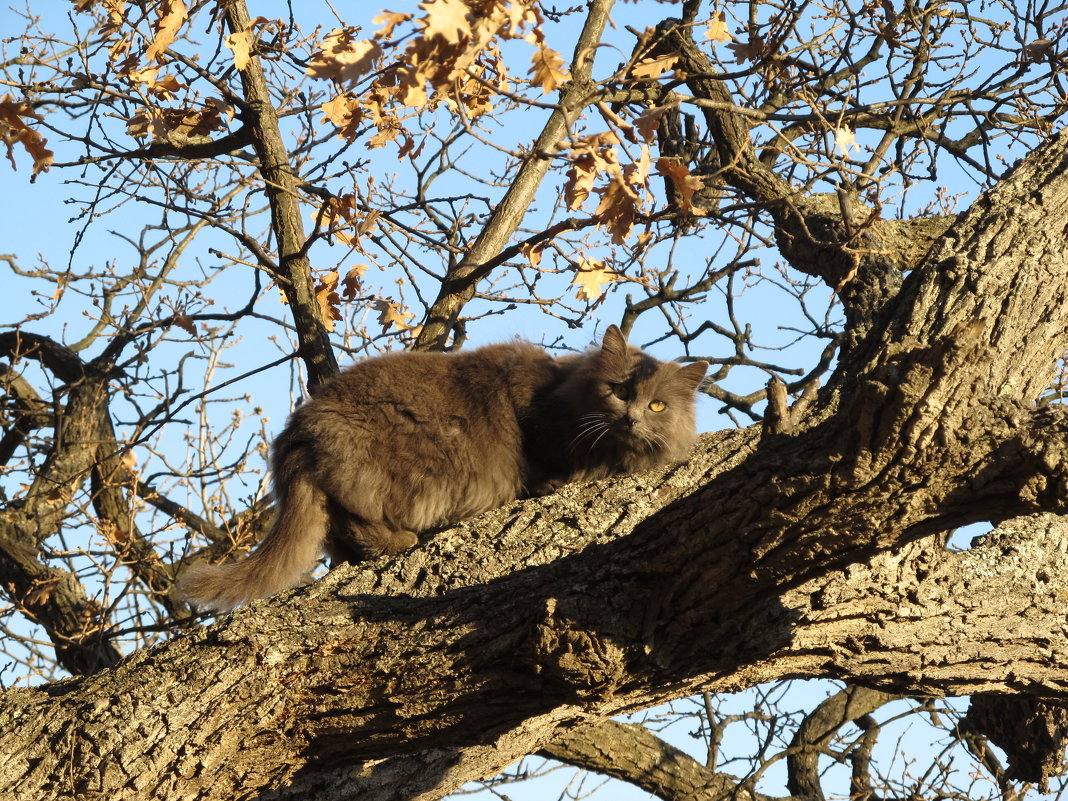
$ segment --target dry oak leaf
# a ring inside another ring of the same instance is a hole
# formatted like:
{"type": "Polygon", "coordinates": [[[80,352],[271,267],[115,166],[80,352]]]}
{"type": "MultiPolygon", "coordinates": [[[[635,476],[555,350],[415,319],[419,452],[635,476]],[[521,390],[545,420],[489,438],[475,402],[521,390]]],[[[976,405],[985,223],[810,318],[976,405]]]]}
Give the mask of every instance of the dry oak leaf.
{"type": "Polygon", "coordinates": [[[582,258],[572,282],[572,286],[579,286],[576,296],[579,300],[595,301],[603,294],[603,286],[619,281],[620,277],[612,271],[605,268],[603,261],[582,258]]]}
{"type": "Polygon", "coordinates": [[[532,267],[536,268],[539,266],[542,259],[544,249],[548,243],[544,242],[533,244],[527,242],[520,245],[520,253],[525,256],[532,267]]]}
{"type": "Polygon", "coordinates": [[[673,158],[661,157],[656,160],[656,170],[671,181],[680,197],[680,211],[685,214],[700,216],[706,213],[705,209],[692,203],[694,193],[704,187],[704,181],[700,177],[692,175],[685,165],[673,158]]]}
{"type": "Polygon", "coordinates": [[[349,193],[329,198],[318,210],[313,213],[316,225],[322,227],[328,236],[344,245],[351,245],[356,239],[344,230],[352,225],[356,214],[357,197],[353,194],[349,193]]]}
{"type": "Polygon", "coordinates": [[[352,266],[342,281],[343,290],[342,297],[347,301],[355,300],[359,293],[362,275],[368,270],[368,266],[364,264],[358,264],[352,266]]]}
{"type": "Polygon", "coordinates": [[[384,11],[382,14],[373,18],[371,23],[384,26],[375,33],[375,38],[380,40],[387,39],[391,36],[394,28],[400,23],[409,21],[413,18],[413,14],[389,12],[384,11]]]}
{"type": "Polygon", "coordinates": [[[340,83],[354,83],[367,73],[373,70],[376,62],[383,56],[382,48],[376,40],[357,40],[353,38],[356,29],[342,29],[338,28],[331,31],[318,46],[318,50],[310,61],[306,70],[307,75],[314,78],[330,79],[340,83]]]}
{"type": "Polygon", "coordinates": [[[159,20],[154,25],[155,35],[145,52],[145,57],[151,61],[161,61],[163,55],[175,40],[179,31],[187,19],[187,9],[183,0],[161,0],[158,5],[159,13],[159,20]]]}
{"type": "Polygon", "coordinates": [[[533,83],[541,88],[544,94],[548,94],[554,91],[570,79],[570,75],[561,56],[554,50],[545,46],[540,46],[535,52],[532,58],[532,67],[529,71],[532,75],[533,83]]]}
{"type": "Polygon", "coordinates": [[[408,321],[414,318],[414,314],[401,310],[400,305],[384,299],[374,300],[372,307],[380,313],[378,320],[383,326],[383,333],[387,332],[391,326],[401,331],[413,330],[413,326],[408,321]]]}
{"type": "Polygon", "coordinates": [[[633,68],[631,73],[635,78],[644,79],[653,79],[674,68],[680,56],[679,52],[672,52],[655,58],[645,59],[637,63],[633,68]]]}
{"type": "Polygon", "coordinates": [[[566,173],[566,181],[564,189],[565,202],[569,210],[578,209],[589,195],[599,171],[599,161],[595,153],[587,152],[578,154],[570,159],[570,166],[566,173]]]}
{"type": "Polygon", "coordinates": [[[339,272],[331,271],[321,278],[314,291],[316,300],[319,306],[324,326],[328,331],[333,331],[335,327],[335,322],[342,319],[340,311],[341,300],[336,291],[339,280],[339,272]]]}
{"type": "Polygon", "coordinates": [[[0,100],[0,140],[7,146],[7,155],[13,169],[17,169],[14,157],[13,147],[15,143],[20,143],[34,161],[33,176],[48,169],[53,162],[54,154],[45,147],[47,140],[26,124],[26,118],[40,120],[41,118],[29,104],[16,100],[9,94],[5,94],[0,100]]]}
{"type": "Polygon", "coordinates": [[[707,26],[705,33],[704,38],[715,43],[730,43],[734,38],[728,29],[726,24],[724,11],[720,11],[713,14],[707,26]]]}
{"type": "Polygon", "coordinates": [[[351,140],[355,138],[364,115],[358,100],[354,99],[342,94],[323,104],[320,109],[324,115],[324,119],[332,123],[339,128],[338,137],[351,140]]]}
{"type": "Polygon", "coordinates": [[[178,91],[188,87],[175,77],[170,75],[158,76],[160,67],[146,67],[148,68],[131,70],[124,73],[124,77],[136,83],[143,83],[149,93],[163,100],[172,100],[178,91]]]}
{"type": "Polygon", "coordinates": [[[265,16],[258,16],[242,31],[236,32],[225,37],[224,45],[232,51],[235,67],[240,71],[246,70],[251,60],[251,52],[257,40],[258,34],[256,29],[271,23],[265,16]]]}
{"type": "Polygon", "coordinates": [[[640,196],[622,176],[614,176],[610,182],[595,190],[602,198],[595,212],[600,224],[610,232],[613,244],[623,244],[633,227],[641,200],[640,196]]]}
{"type": "Polygon", "coordinates": [[[656,134],[663,116],[678,104],[669,104],[667,105],[649,108],[642,112],[634,121],[634,126],[642,138],[647,142],[651,142],[656,134]]]}
{"type": "Polygon", "coordinates": [[[751,37],[747,43],[730,43],[728,46],[734,54],[736,63],[742,63],[746,61],[750,61],[755,62],[762,58],[766,49],[766,43],[759,36],[751,37]]]}
{"type": "Polygon", "coordinates": [[[586,200],[599,173],[604,172],[615,174],[621,173],[616,147],[619,143],[619,138],[612,132],[608,131],[579,138],[572,145],[573,155],[569,158],[570,166],[566,173],[566,180],[564,188],[565,201],[569,209],[576,209],[586,200]]]}
{"type": "Polygon", "coordinates": [[[471,34],[471,25],[468,20],[468,14],[470,10],[463,0],[429,0],[419,4],[419,8],[425,11],[427,15],[421,20],[423,36],[429,37],[439,36],[450,42],[459,42],[462,38],[471,34]]]}
{"type": "Polygon", "coordinates": [[[464,107],[466,116],[470,119],[474,119],[492,111],[495,92],[507,93],[510,89],[506,78],[501,78],[494,89],[492,85],[495,74],[504,76],[503,70],[488,70],[485,65],[477,64],[468,70],[468,79],[458,87],[457,94],[458,100],[464,107]]]}
{"type": "Polygon", "coordinates": [[[643,144],[641,148],[641,155],[637,161],[627,165],[620,171],[609,171],[610,179],[607,184],[595,190],[602,198],[595,212],[601,224],[611,233],[613,244],[623,244],[633,228],[635,220],[641,206],[652,199],[647,190],[647,183],[650,166],[649,148],[643,144]]]}
{"type": "Polygon", "coordinates": [[[173,324],[184,330],[192,336],[197,337],[197,329],[191,317],[183,313],[175,315],[172,319],[173,324]]]}

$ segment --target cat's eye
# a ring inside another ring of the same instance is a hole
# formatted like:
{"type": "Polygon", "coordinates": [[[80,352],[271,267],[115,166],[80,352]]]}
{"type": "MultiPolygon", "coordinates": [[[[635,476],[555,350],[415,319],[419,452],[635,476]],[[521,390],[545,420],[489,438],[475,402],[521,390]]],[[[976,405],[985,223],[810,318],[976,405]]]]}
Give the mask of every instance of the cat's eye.
{"type": "Polygon", "coordinates": [[[629,388],[626,384],[613,382],[608,384],[608,386],[612,394],[617,398],[621,400],[629,400],[630,396],[630,392],[629,388]]]}
{"type": "Polygon", "coordinates": [[[661,401],[655,400],[650,402],[648,407],[651,411],[656,412],[662,412],[666,408],[666,404],[661,401]]]}

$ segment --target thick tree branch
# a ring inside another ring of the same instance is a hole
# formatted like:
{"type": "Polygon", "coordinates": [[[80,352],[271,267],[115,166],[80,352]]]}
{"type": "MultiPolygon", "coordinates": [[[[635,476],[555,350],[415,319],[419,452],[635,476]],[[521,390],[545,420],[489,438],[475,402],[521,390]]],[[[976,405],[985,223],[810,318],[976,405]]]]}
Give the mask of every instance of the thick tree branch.
{"type": "Polygon", "coordinates": [[[881,221],[873,209],[866,207],[848,186],[843,185],[837,194],[809,194],[793,186],[759,156],[750,135],[752,121],[731,95],[727,84],[716,77],[719,71],[693,39],[692,28],[669,19],[659,26],[664,36],[660,49],[677,53],[687,81],[699,104],[716,152],[716,180],[733,187],[766,208],[773,217],[776,240],[783,255],[795,269],[820,278],[838,293],[847,314],[848,349],[879,323],[880,312],[899,290],[902,271],[912,266],[933,238],[924,224],[919,235],[904,249],[899,249],[902,229],[918,227],[903,221],[881,221]]]}
{"type": "Polygon", "coordinates": [[[571,729],[563,729],[539,754],[588,770],[623,780],[667,801],[771,801],[771,797],[761,794],[737,777],[710,770],[682,751],[667,743],[642,726],[607,720],[571,729]]]}
{"type": "MultiPolygon", "coordinates": [[[[288,149],[284,143],[267,81],[259,57],[253,53],[246,68],[240,72],[246,109],[241,112],[242,120],[259,158],[259,168],[270,207],[273,233],[276,237],[281,284],[293,315],[299,342],[300,353],[308,372],[309,383],[314,386],[337,374],[338,367],[314,292],[314,287],[301,215],[298,188],[302,182],[290,162],[288,149]]],[[[221,7],[230,33],[239,33],[250,29],[250,19],[245,0],[232,0],[221,7]]]]}
{"type": "MultiPolygon", "coordinates": [[[[437,797],[473,773],[471,764],[457,776],[445,752],[469,742],[485,775],[544,745],[576,714],[604,715],[693,691],[695,684],[723,691],[786,676],[831,675],[895,685],[893,690],[924,693],[1024,690],[1064,695],[1068,647],[1059,610],[1058,589],[1068,577],[1068,557],[1063,552],[1064,522],[1038,518],[1019,522],[970,552],[945,552],[931,540],[818,578],[750,610],[750,615],[702,619],[700,650],[720,666],[708,675],[674,673],[668,686],[649,681],[661,658],[677,653],[679,644],[645,636],[651,660],[619,637],[621,617],[565,621],[561,605],[578,612],[567,592],[601,608],[606,600],[582,585],[554,580],[555,569],[531,569],[479,588],[426,599],[368,596],[381,581],[374,568],[340,570],[302,594],[306,602],[255,604],[216,627],[138,655],[107,675],[53,689],[8,693],[4,715],[21,723],[5,729],[4,753],[32,761],[33,747],[49,748],[73,714],[79,725],[119,727],[122,716],[135,710],[142,721],[165,715],[169,723],[148,742],[139,734],[140,759],[132,763],[80,748],[63,768],[86,793],[100,764],[123,764],[143,796],[147,788],[173,793],[180,781],[185,797],[226,798],[254,785],[305,789],[327,777],[353,782],[381,770],[377,784],[401,766],[393,761],[340,770],[340,764],[403,752],[406,769],[438,763],[443,775],[414,772],[425,785],[420,797],[437,797]],[[548,627],[571,644],[569,668],[541,647],[548,627]],[[163,745],[168,731],[186,726],[180,765],[163,745]],[[205,697],[234,694],[248,700],[236,708],[205,704],[205,697]],[[519,619],[505,606],[504,596],[529,598],[519,619]],[[414,626],[421,632],[419,646],[400,632],[414,626]],[[1002,625],[1005,614],[1019,613],[1012,631],[1002,625]],[[87,708],[97,709],[98,724],[80,717],[87,708]],[[221,647],[231,652],[225,661],[207,656],[221,647]],[[550,619],[536,612],[558,598],[550,619]],[[1028,576],[1033,565],[1042,565],[1041,581],[1028,576]],[[96,693],[106,693],[110,704],[93,704],[96,693]],[[477,743],[493,741],[492,757],[477,743]],[[115,702],[117,687],[128,700],[115,702]]],[[[419,595],[432,593],[415,553],[387,573],[419,595]]],[[[439,545],[451,551],[478,545],[452,535],[439,545]]],[[[46,778],[29,769],[22,798],[46,778]]],[[[629,605],[617,596],[608,603],[629,605]]]]}
{"type": "Polygon", "coordinates": [[[840,691],[823,702],[805,718],[791,743],[787,758],[788,773],[787,786],[792,794],[808,801],[821,801],[825,798],[820,777],[819,757],[827,753],[828,747],[841,728],[851,722],[868,715],[885,704],[900,697],[896,695],[862,687],[852,686],[840,691]]]}
{"type": "Polygon", "coordinates": [[[23,443],[30,431],[50,426],[53,422],[54,416],[52,409],[38,394],[30,384],[10,365],[0,363],[0,391],[9,399],[11,422],[0,439],[0,467],[7,465],[19,446],[23,443]]]}
{"type": "Polygon", "coordinates": [[[106,413],[106,380],[101,376],[88,374],[69,389],[67,402],[57,418],[54,445],[26,493],[0,510],[0,582],[9,596],[29,618],[42,626],[55,644],[58,660],[71,674],[84,674],[115,663],[120,654],[108,641],[101,622],[103,608],[90,598],[76,576],[66,571],[45,566],[39,559],[38,546],[61,528],[72,499],[90,475],[102,440],[101,415],[106,413]]]}

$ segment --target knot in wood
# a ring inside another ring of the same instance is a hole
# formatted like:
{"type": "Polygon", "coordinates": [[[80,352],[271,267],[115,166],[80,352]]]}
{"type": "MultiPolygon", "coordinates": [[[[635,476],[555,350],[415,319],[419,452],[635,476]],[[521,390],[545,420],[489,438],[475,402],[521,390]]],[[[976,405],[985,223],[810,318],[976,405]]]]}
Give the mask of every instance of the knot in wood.
{"type": "Polygon", "coordinates": [[[536,674],[554,690],[563,691],[579,699],[603,698],[612,695],[621,684],[626,673],[624,650],[601,633],[584,628],[558,610],[556,598],[546,600],[545,616],[536,626],[532,637],[533,665],[536,674]]]}

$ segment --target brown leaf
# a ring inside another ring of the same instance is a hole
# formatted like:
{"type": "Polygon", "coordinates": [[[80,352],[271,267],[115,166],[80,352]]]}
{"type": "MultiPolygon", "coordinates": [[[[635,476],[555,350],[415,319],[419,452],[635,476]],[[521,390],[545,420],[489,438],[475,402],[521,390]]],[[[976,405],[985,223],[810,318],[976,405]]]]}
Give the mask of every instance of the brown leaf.
{"type": "Polygon", "coordinates": [[[259,16],[249,23],[245,30],[236,32],[225,37],[224,43],[233,53],[235,67],[240,71],[246,70],[251,60],[252,50],[258,40],[259,34],[258,28],[271,24],[267,17],[259,16]]]}
{"type": "Polygon", "coordinates": [[[61,581],[58,577],[44,580],[36,580],[32,587],[28,590],[22,602],[34,607],[48,603],[51,597],[58,588],[61,581]]]}
{"type": "Polygon", "coordinates": [[[363,264],[353,265],[341,282],[344,288],[342,296],[345,300],[350,301],[354,300],[360,293],[362,275],[367,271],[368,266],[363,264]]]}
{"type": "Polygon", "coordinates": [[[692,203],[694,193],[704,187],[704,181],[700,177],[692,175],[685,165],[673,158],[662,157],[656,160],[656,170],[671,181],[680,197],[680,209],[682,213],[698,216],[705,214],[706,210],[692,203]]]}
{"type": "Polygon", "coordinates": [[[448,42],[457,42],[471,33],[471,25],[468,21],[469,7],[461,0],[429,0],[418,5],[427,13],[421,21],[423,35],[429,37],[440,36],[448,42]]]}
{"type": "Polygon", "coordinates": [[[192,336],[197,337],[197,329],[192,319],[187,314],[178,314],[173,317],[173,323],[187,332],[192,336]]]}
{"type": "Polygon", "coordinates": [[[615,176],[608,184],[595,190],[601,195],[601,200],[595,212],[604,227],[611,233],[613,243],[621,245],[632,230],[640,202],[640,197],[622,176],[615,176]]]}
{"type": "Polygon", "coordinates": [[[413,330],[413,326],[408,321],[414,318],[414,314],[401,310],[400,305],[387,300],[381,299],[373,302],[372,307],[380,313],[378,320],[383,326],[383,334],[391,327],[401,331],[413,330]]]}
{"type": "Polygon", "coordinates": [[[612,132],[602,132],[575,140],[572,147],[571,165],[566,174],[567,181],[564,188],[565,200],[569,209],[574,209],[581,205],[588,196],[599,173],[609,171],[620,171],[615,145],[619,143],[618,137],[612,132]]]}
{"type": "Polygon", "coordinates": [[[315,297],[318,302],[324,326],[328,331],[334,331],[336,321],[343,319],[340,310],[341,300],[336,291],[339,280],[339,272],[331,271],[322,277],[315,288],[315,297]]]}
{"type": "Polygon", "coordinates": [[[603,261],[591,260],[583,258],[572,281],[572,286],[580,287],[575,295],[579,300],[596,301],[602,294],[604,286],[620,280],[618,275],[605,267],[603,261]]]}
{"type": "Polygon", "coordinates": [[[160,0],[158,7],[160,16],[158,21],[154,24],[155,35],[145,52],[145,57],[151,61],[162,61],[162,56],[175,40],[179,31],[187,19],[187,9],[183,0],[160,0]]]}
{"type": "Polygon", "coordinates": [[[538,267],[541,261],[544,249],[547,243],[544,242],[532,245],[527,242],[520,246],[520,253],[526,257],[532,267],[538,267]]]}
{"type": "Polygon", "coordinates": [[[383,55],[382,48],[376,40],[354,40],[355,29],[333,29],[318,46],[319,50],[309,62],[306,72],[309,77],[334,80],[339,83],[354,83],[366,74],[374,69],[375,64],[383,55]]]}
{"type": "Polygon", "coordinates": [[[338,137],[353,140],[357,135],[359,126],[364,116],[358,100],[342,94],[323,104],[321,108],[324,118],[339,128],[338,137]]]}
{"type": "Polygon", "coordinates": [[[40,120],[41,118],[29,104],[15,100],[10,94],[5,94],[0,100],[0,140],[7,146],[7,157],[16,170],[13,148],[14,143],[19,143],[34,161],[33,175],[46,171],[53,162],[54,154],[45,147],[47,140],[26,124],[26,119],[40,120]]]}
{"type": "Polygon", "coordinates": [[[727,27],[725,19],[725,12],[721,11],[714,14],[709,22],[705,32],[704,38],[715,43],[730,43],[734,38],[727,27]]]}
{"type": "Polygon", "coordinates": [[[394,28],[400,23],[409,21],[413,18],[413,14],[403,13],[384,12],[372,19],[372,24],[384,26],[375,32],[375,38],[380,40],[387,39],[391,36],[394,28]]]}
{"type": "Polygon", "coordinates": [[[560,86],[570,79],[570,75],[561,56],[555,51],[548,47],[542,46],[537,49],[532,58],[532,67],[530,71],[533,77],[533,83],[542,88],[543,93],[548,94],[555,91],[560,86]]]}
{"type": "Polygon", "coordinates": [[[170,75],[158,76],[160,67],[148,67],[144,69],[136,69],[125,72],[123,76],[136,83],[143,83],[149,93],[163,100],[172,100],[178,91],[188,87],[175,77],[170,75]]]}
{"type": "Polygon", "coordinates": [[[381,215],[381,211],[377,210],[371,210],[365,216],[356,226],[356,234],[357,240],[362,236],[366,234],[375,228],[381,215]]]}
{"type": "Polygon", "coordinates": [[[655,58],[645,59],[637,63],[631,71],[633,76],[640,79],[652,79],[658,77],[667,71],[673,69],[679,58],[679,52],[673,52],[655,58]]]}
{"type": "Polygon", "coordinates": [[[756,62],[763,56],[766,48],[765,42],[758,36],[751,37],[749,41],[745,43],[730,43],[728,46],[734,54],[737,63],[748,61],[756,62]]]}
{"type": "Polygon", "coordinates": [[[598,174],[598,162],[593,152],[579,154],[571,158],[569,168],[566,174],[566,182],[564,188],[564,196],[567,208],[573,210],[581,206],[589,195],[598,174]]]}
{"type": "Polygon", "coordinates": [[[634,126],[638,131],[642,138],[647,142],[651,142],[655,136],[662,118],[675,104],[660,106],[647,109],[635,119],[634,126]]]}

